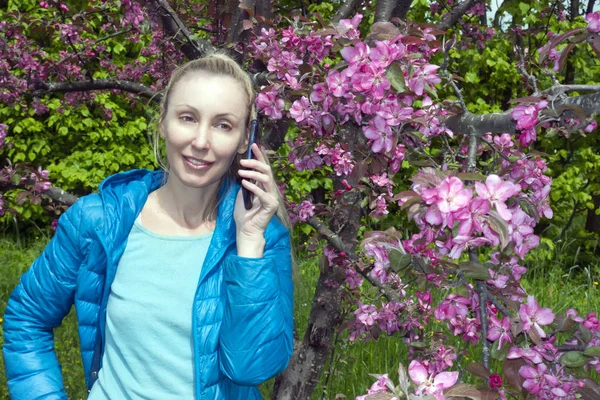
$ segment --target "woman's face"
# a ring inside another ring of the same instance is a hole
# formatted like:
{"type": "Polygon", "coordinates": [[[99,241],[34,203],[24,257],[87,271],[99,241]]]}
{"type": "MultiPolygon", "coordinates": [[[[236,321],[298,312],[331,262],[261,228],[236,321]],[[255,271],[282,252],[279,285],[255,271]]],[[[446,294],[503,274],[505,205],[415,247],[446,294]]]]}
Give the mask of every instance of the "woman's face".
{"type": "Polygon", "coordinates": [[[193,72],[186,75],[172,88],[168,102],[168,109],[161,125],[161,134],[166,140],[167,157],[170,168],[169,179],[174,179],[185,186],[196,188],[217,188],[223,176],[228,172],[236,153],[243,153],[247,145],[246,126],[249,100],[240,83],[230,77],[201,72],[193,72]]]}

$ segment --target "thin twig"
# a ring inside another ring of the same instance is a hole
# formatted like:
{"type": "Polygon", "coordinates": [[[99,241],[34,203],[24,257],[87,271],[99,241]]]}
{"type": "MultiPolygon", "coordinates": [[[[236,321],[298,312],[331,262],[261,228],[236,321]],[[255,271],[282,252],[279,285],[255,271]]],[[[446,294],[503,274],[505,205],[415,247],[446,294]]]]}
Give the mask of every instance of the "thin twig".
{"type": "Polygon", "coordinates": [[[488,291],[487,296],[487,300],[491,302],[501,313],[510,318],[511,316],[510,310],[503,305],[502,304],[497,298],[490,293],[488,291]]]}
{"type": "Polygon", "coordinates": [[[501,157],[507,161],[512,162],[509,157],[504,154],[496,148],[494,144],[486,140],[482,137],[480,137],[480,140],[488,145],[495,153],[500,155],[501,157]]]}

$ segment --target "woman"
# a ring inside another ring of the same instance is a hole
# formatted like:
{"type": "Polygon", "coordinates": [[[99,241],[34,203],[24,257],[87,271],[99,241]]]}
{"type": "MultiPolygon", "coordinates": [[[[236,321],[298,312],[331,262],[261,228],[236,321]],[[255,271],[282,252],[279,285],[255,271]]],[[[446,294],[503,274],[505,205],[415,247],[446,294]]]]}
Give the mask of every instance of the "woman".
{"type": "Polygon", "coordinates": [[[240,159],[248,147],[248,127],[255,114],[253,86],[244,71],[226,55],[214,54],[190,62],[174,72],[163,97],[158,133],[165,140],[168,173],[135,170],[108,177],[100,186],[100,192],[79,199],[60,219],[56,234],[11,295],[4,317],[4,356],[9,388],[13,400],[42,399],[65,399],[60,366],[55,355],[52,329],[58,326],[75,303],[86,382],[92,399],[260,399],[256,386],[285,369],[293,349],[292,285],[289,231],[274,214],[278,213],[285,222],[285,213],[270,166],[256,144],[252,146],[255,160],[240,159]],[[239,182],[255,196],[250,211],[244,208],[239,182]]]}

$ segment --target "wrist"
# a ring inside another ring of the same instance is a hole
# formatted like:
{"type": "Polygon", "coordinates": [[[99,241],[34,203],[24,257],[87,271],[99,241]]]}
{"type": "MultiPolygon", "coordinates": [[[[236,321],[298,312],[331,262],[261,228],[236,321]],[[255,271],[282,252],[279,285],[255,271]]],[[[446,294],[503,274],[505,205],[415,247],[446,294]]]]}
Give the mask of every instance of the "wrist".
{"type": "Polygon", "coordinates": [[[238,256],[250,258],[259,258],[263,256],[266,241],[263,235],[249,235],[242,232],[238,232],[236,236],[236,240],[238,256]]]}

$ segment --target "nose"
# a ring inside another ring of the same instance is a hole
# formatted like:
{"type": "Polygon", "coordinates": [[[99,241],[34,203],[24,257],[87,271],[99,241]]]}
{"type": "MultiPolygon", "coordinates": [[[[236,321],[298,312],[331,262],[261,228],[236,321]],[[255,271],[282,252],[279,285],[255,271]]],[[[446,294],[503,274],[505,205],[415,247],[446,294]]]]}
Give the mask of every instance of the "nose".
{"type": "Polygon", "coordinates": [[[194,139],[192,143],[192,147],[201,150],[206,150],[210,147],[211,135],[212,132],[210,124],[200,123],[196,131],[194,139]]]}

